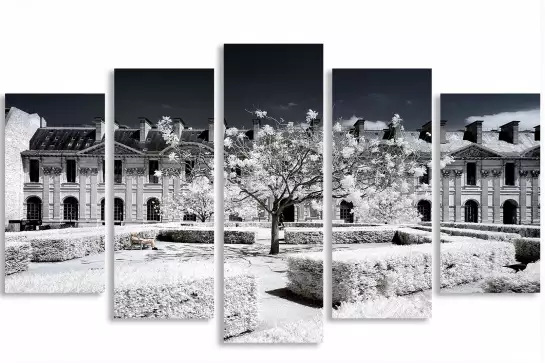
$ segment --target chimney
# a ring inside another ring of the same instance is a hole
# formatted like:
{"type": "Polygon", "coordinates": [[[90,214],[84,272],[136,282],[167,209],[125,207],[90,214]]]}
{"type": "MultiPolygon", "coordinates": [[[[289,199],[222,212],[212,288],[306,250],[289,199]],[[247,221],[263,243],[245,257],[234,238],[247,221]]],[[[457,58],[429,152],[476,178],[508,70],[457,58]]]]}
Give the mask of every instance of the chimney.
{"type": "Polygon", "coordinates": [[[466,130],[464,134],[464,138],[462,139],[469,141],[474,142],[472,143],[482,144],[482,125],[483,121],[482,120],[478,120],[466,125],[466,130]]]}
{"type": "Polygon", "coordinates": [[[512,121],[508,123],[501,126],[500,127],[499,140],[505,141],[509,143],[516,144],[520,143],[519,142],[519,125],[520,121],[512,121]]]}
{"type": "Polygon", "coordinates": [[[429,121],[423,125],[420,130],[419,139],[421,139],[429,143],[431,143],[432,139],[432,135],[431,137],[432,131],[432,123],[433,122],[429,121]]]}
{"type": "Polygon", "coordinates": [[[114,121],[114,131],[119,129],[120,128],[120,124],[116,121],[114,121]]]}
{"type": "Polygon", "coordinates": [[[363,119],[358,119],[355,123],[354,125],[356,137],[360,137],[364,135],[364,131],[365,129],[364,124],[365,126],[365,120],[363,119]]]}
{"type": "Polygon", "coordinates": [[[214,143],[214,139],[215,135],[214,130],[214,118],[208,118],[208,140],[210,143],[214,143]]]}
{"type": "Polygon", "coordinates": [[[45,128],[43,127],[47,127],[47,123],[45,119],[46,118],[40,117],[40,127],[45,128]]]}
{"type": "Polygon", "coordinates": [[[105,124],[104,120],[100,117],[95,117],[94,120],[95,125],[96,129],[95,138],[95,143],[99,143],[102,142],[102,138],[104,137],[105,131],[105,124]]]}
{"type": "Polygon", "coordinates": [[[181,139],[182,132],[185,127],[185,124],[182,118],[174,118],[172,119],[173,127],[173,133],[177,135],[178,139],[181,139]]]}
{"type": "Polygon", "coordinates": [[[256,140],[258,139],[258,134],[260,130],[261,126],[261,119],[257,118],[252,120],[253,126],[253,139],[256,140]]]}
{"type": "Polygon", "coordinates": [[[440,123],[440,143],[443,144],[447,143],[446,136],[446,126],[447,120],[441,120],[440,123]]]}
{"type": "Polygon", "coordinates": [[[139,117],[140,129],[140,134],[139,132],[140,139],[138,140],[142,143],[146,142],[147,136],[152,127],[151,123],[147,118],[143,117],[139,117]]]}
{"type": "Polygon", "coordinates": [[[536,141],[540,141],[540,125],[534,127],[535,131],[534,132],[534,140],[536,141]]]}

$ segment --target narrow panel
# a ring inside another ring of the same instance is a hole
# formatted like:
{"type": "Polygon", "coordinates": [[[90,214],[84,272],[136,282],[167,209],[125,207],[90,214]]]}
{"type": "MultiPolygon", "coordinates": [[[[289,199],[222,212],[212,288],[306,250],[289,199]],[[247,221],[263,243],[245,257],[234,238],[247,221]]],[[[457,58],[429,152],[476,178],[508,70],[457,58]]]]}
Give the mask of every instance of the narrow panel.
{"type": "Polygon", "coordinates": [[[78,294],[103,292],[105,279],[104,272],[104,228],[96,213],[101,205],[96,202],[105,196],[103,186],[98,188],[97,176],[104,153],[104,123],[105,101],[103,94],[6,94],[5,155],[5,223],[6,227],[5,238],[5,293],[51,293],[78,294]]]}
{"type": "Polygon", "coordinates": [[[333,319],[422,319],[431,317],[432,275],[432,229],[420,224],[431,222],[431,85],[432,73],[430,69],[333,69],[333,144],[332,195],[333,199],[332,244],[332,287],[333,319]]]}
{"type": "Polygon", "coordinates": [[[225,45],[224,54],[224,123],[217,124],[218,129],[225,129],[224,142],[224,174],[225,182],[224,205],[224,341],[231,343],[318,343],[322,341],[323,269],[323,234],[322,211],[323,189],[323,125],[321,120],[323,87],[323,46],[319,44],[297,44],[247,45],[225,45]]]}
{"type": "Polygon", "coordinates": [[[441,226],[442,242],[452,242],[441,244],[441,293],[528,293],[539,292],[540,226],[539,180],[540,170],[540,94],[441,94],[441,105],[440,139],[441,147],[441,226]]]}
{"type": "Polygon", "coordinates": [[[116,69],[115,74],[115,152],[113,156],[114,174],[114,294],[113,313],[114,319],[208,319],[214,315],[214,235],[213,220],[214,202],[213,187],[214,99],[214,69],[116,69]]]}

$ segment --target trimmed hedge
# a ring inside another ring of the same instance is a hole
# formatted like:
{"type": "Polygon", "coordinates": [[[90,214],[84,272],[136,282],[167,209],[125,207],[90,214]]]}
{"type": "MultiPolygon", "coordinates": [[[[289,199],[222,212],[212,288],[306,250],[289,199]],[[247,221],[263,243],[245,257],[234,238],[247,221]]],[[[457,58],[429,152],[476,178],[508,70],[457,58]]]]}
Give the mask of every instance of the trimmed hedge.
{"type": "Polygon", "coordinates": [[[95,270],[72,270],[63,272],[47,273],[37,273],[23,272],[11,275],[5,277],[5,293],[38,293],[81,294],[89,294],[102,293],[105,289],[105,275],[103,269],[95,270]]]}
{"type": "Polygon", "coordinates": [[[398,245],[408,245],[415,244],[432,243],[432,233],[430,232],[414,229],[405,228],[401,228],[396,231],[392,240],[392,243],[398,245]]]}
{"type": "Polygon", "coordinates": [[[160,230],[157,237],[162,240],[173,242],[186,243],[205,243],[214,244],[214,228],[208,228],[188,227],[183,229],[164,229],[160,230]]]}
{"type": "Polygon", "coordinates": [[[234,337],[246,332],[252,331],[257,328],[259,319],[258,300],[258,287],[256,277],[253,275],[245,273],[234,273],[226,268],[224,280],[224,338],[234,337]]]}
{"type": "Polygon", "coordinates": [[[69,260],[84,257],[88,255],[104,252],[104,237],[99,235],[93,234],[86,232],[80,234],[75,232],[69,235],[49,236],[42,236],[28,239],[32,247],[32,262],[56,262],[69,260]]]}
{"type": "Polygon", "coordinates": [[[5,275],[8,275],[28,270],[29,265],[31,260],[32,252],[31,244],[28,242],[6,242],[5,249],[5,275]]]}
{"type": "Polygon", "coordinates": [[[125,263],[116,263],[114,274],[114,319],[207,319],[213,317],[214,307],[214,270],[212,264],[192,263],[182,263],[171,261],[167,262],[125,263]]]}
{"type": "Polygon", "coordinates": [[[244,230],[236,229],[230,229],[224,228],[224,244],[254,244],[257,239],[257,229],[253,228],[244,230]]]}
{"type": "Polygon", "coordinates": [[[515,250],[515,257],[517,261],[524,263],[532,263],[540,260],[540,238],[519,238],[514,240],[515,250]]]}
{"type": "Polygon", "coordinates": [[[342,302],[337,308],[333,309],[332,316],[333,319],[422,319],[431,318],[432,303],[431,298],[424,292],[405,296],[386,298],[382,297],[375,300],[368,300],[354,303],[342,302]]]}
{"type": "Polygon", "coordinates": [[[287,274],[288,282],[286,287],[295,294],[314,301],[323,301],[323,253],[298,253],[287,256],[287,274]]]}
{"type": "MultiPolygon", "coordinates": [[[[285,225],[286,228],[322,228],[323,226],[323,222],[319,221],[321,222],[286,222],[285,225]]],[[[332,228],[339,227],[362,227],[379,226],[378,224],[368,223],[332,223],[332,228]]]]}
{"type": "MultiPolygon", "coordinates": [[[[495,232],[512,233],[518,234],[522,237],[539,238],[540,236],[540,226],[524,225],[498,224],[485,223],[487,224],[480,223],[458,222],[441,222],[441,227],[467,229],[495,232]]],[[[420,224],[431,226],[431,222],[423,222],[420,224]]]]}
{"type": "Polygon", "coordinates": [[[228,343],[319,343],[323,341],[323,314],[320,309],[320,312],[308,319],[291,322],[260,331],[235,337],[226,341],[228,343]]]}
{"type": "MultiPolygon", "coordinates": [[[[390,243],[395,233],[396,228],[391,226],[375,226],[373,227],[351,227],[333,228],[332,233],[332,243],[337,244],[381,243],[390,243]]],[[[318,228],[286,228],[284,231],[285,244],[323,244],[323,230],[318,228]]]]}
{"type": "Polygon", "coordinates": [[[526,270],[518,273],[511,272],[502,272],[494,274],[491,276],[487,277],[482,286],[485,292],[492,293],[540,293],[540,277],[539,264],[533,264],[528,266],[526,270]]]}
{"type": "Polygon", "coordinates": [[[494,272],[502,270],[503,266],[514,262],[515,258],[515,248],[513,244],[508,242],[490,241],[483,241],[478,243],[466,242],[460,242],[445,244],[441,244],[441,287],[450,287],[458,285],[477,281],[482,279],[494,272]]]}

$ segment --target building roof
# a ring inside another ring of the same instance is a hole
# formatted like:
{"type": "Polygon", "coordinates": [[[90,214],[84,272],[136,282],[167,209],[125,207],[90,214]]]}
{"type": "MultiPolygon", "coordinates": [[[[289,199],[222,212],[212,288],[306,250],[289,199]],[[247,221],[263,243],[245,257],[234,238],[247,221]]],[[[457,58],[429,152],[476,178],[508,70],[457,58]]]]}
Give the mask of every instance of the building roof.
{"type": "Polygon", "coordinates": [[[30,141],[29,146],[29,151],[36,151],[40,150],[49,151],[80,151],[92,146],[95,144],[96,129],[87,127],[46,127],[37,129],[30,141]]]}

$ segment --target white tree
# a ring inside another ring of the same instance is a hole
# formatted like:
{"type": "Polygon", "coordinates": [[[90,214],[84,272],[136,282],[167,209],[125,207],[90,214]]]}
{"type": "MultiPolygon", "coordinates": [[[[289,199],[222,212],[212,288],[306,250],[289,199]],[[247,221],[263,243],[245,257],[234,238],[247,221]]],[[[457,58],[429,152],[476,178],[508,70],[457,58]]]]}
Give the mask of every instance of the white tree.
{"type": "MultiPolygon", "coordinates": [[[[394,114],[390,122],[386,139],[371,139],[343,130],[339,122],[333,126],[333,197],[342,199],[353,203],[355,213],[361,221],[375,223],[404,223],[415,222],[420,219],[415,203],[415,193],[409,186],[408,180],[425,175],[426,171],[425,161],[414,143],[407,142],[404,138],[403,121],[399,115],[394,114]]],[[[417,143],[426,142],[418,139],[417,143]]]]}
{"type": "Polygon", "coordinates": [[[161,208],[162,213],[166,215],[171,216],[178,220],[183,218],[186,214],[195,215],[199,221],[204,222],[209,221],[214,213],[214,190],[213,185],[206,176],[197,176],[182,186],[179,193],[169,198],[164,198],[161,208]]]}
{"type": "Polygon", "coordinates": [[[178,178],[180,186],[179,192],[175,195],[164,195],[161,205],[161,214],[180,219],[187,214],[194,214],[202,223],[210,219],[214,212],[213,167],[213,148],[203,143],[187,142],[180,138],[174,131],[171,118],[165,116],[158,123],[158,129],[161,133],[169,148],[167,152],[169,163],[168,167],[156,171],[155,176],[162,178],[178,178]]]}
{"type": "Polygon", "coordinates": [[[235,128],[226,129],[224,144],[224,174],[226,182],[233,186],[232,203],[255,203],[270,215],[272,224],[270,254],[279,254],[279,234],[278,225],[280,216],[286,208],[296,204],[323,199],[323,174],[322,170],[323,158],[323,131],[317,123],[318,112],[308,110],[306,120],[300,123],[286,122],[282,119],[278,120],[268,116],[266,111],[257,110],[253,113],[259,118],[272,124],[264,125],[253,139],[249,140],[245,133],[235,128]]]}

